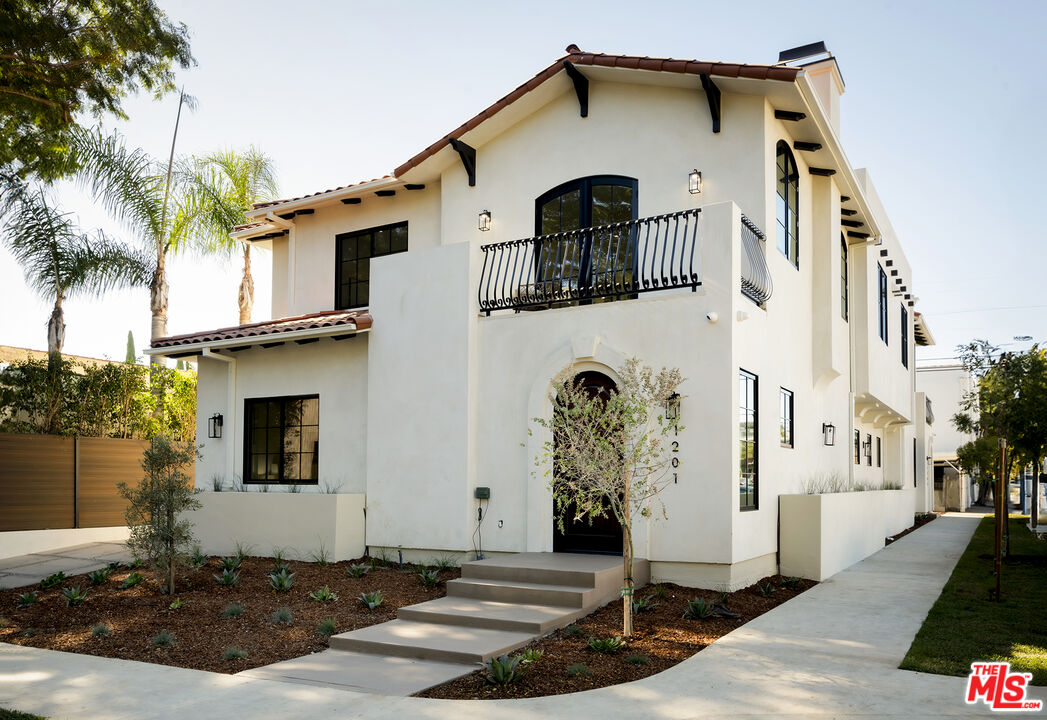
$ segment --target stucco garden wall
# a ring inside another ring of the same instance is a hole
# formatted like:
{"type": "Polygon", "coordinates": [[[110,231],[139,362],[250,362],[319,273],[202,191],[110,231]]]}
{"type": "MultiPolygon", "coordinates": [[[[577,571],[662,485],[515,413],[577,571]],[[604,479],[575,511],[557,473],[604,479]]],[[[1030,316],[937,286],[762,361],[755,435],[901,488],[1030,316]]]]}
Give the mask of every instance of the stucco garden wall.
{"type": "Polygon", "coordinates": [[[781,573],[786,576],[797,576],[822,581],[883,548],[885,539],[911,526],[914,518],[915,489],[907,489],[824,494],[818,495],[780,495],[781,573]]]}

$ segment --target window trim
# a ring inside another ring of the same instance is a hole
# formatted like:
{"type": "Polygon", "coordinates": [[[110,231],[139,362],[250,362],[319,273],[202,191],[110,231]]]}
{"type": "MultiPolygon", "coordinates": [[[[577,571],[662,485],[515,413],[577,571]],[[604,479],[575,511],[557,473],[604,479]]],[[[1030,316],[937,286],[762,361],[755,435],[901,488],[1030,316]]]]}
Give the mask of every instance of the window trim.
{"type": "Polygon", "coordinates": [[[342,282],[342,240],[346,238],[371,234],[371,253],[367,259],[369,264],[372,259],[408,251],[410,247],[409,234],[409,221],[405,220],[392,223],[335,234],[334,242],[335,250],[334,256],[335,270],[334,302],[333,307],[337,310],[350,310],[369,307],[369,293],[368,297],[368,303],[362,304],[341,306],[340,301],[342,282]],[[407,234],[407,247],[403,250],[392,251],[376,255],[374,251],[374,234],[382,230],[390,230],[400,226],[404,227],[407,234]]]}
{"type": "Polygon", "coordinates": [[[794,392],[783,387],[780,387],[780,403],[779,432],[780,438],[782,433],[782,429],[786,429],[786,439],[781,441],[781,447],[793,449],[795,438],[794,434],[795,418],[794,411],[795,407],[794,402],[794,392]],[[787,400],[785,407],[787,410],[787,417],[781,414],[783,400],[787,400]]]}
{"type": "Polygon", "coordinates": [[[909,335],[908,328],[909,322],[908,311],[905,305],[900,304],[901,313],[900,317],[901,325],[900,335],[901,341],[901,362],[907,370],[909,367],[909,346],[908,339],[909,335]]]}
{"type": "MultiPolygon", "coordinates": [[[[800,176],[795,157],[788,143],[783,139],[776,144],[775,165],[775,197],[784,200],[785,211],[784,226],[786,237],[786,249],[778,248],[779,252],[793,265],[795,269],[799,270],[799,236],[800,232],[799,213],[800,204],[799,199],[799,180],[800,176]],[[781,155],[787,159],[784,170],[787,178],[786,191],[787,196],[789,184],[795,185],[796,201],[796,208],[794,212],[790,211],[788,197],[782,197],[777,188],[777,171],[778,159],[781,155]],[[790,238],[790,227],[794,223],[796,228],[794,236],[790,238]]],[[[777,199],[776,202],[775,223],[780,224],[777,215],[777,199]]],[[[776,247],[778,246],[776,232],[776,247]]]]}
{"type": "Polygon", "coordinates": [[[849,252],[849,248],[845,236],[841,232],[841,300],[842,306],[841,308],[842,318],[845,322],[849,322],[849,252]]]}
{"type": "Polygon", "coordinates": [[[871,433],[866,433],[866,451],[865,456],[867,461],[866,465],[870,467],[872,466],[872,437],[871,433]]]}
{"type": "MultiPolygon", "coordinates": [[[[242,484],[247,485],[319,485],[319,471],[316,480],[284,480],[283,475],[283,462],[280,463],[280,479],[274,481],[268,480],[251,480],[251,434],[250,417],[248,409],[249,403],[259,403],[279,401],[314,399],[318,400],[317,413],[317,425],[319,438],[320,417],[319,396],[318,392],[312,394],[257,397],[245,397],[243,408],[243,475],[242,484]]],[[[316,452],[317,464],[319,469],[319,452],[316,452]]],[[[283,456],[283,445],[281,441],[281,459],[283,456]]]]}
{"type": "MultiPolygon", "coordinates": [[[[739,498],[739,511],[746,512],[759,510],[759,380],[757,375],[739,367],[739,378],[745,378],[752,381],[753,389],[753,405],[752,409],[753,419],[753,433],[752,450],[753,454],[752,487],[752,505],[741,505],[741,498],[739,498]]],[[[742,400],[740,398],[738,406],[739,412],[742,408],[742,400]]],[[[738,443],[742,441],[739,436],[738,443]]]]}
{"type": "Polygon", "coordinates": [[[633,194],[632,213],[632,220],[638,219],[639,202],[638,191],[638,179],[627,176],[607,174],[580,177],[563,183],[550,189],[535,199],[535,236],[539,237],[543,236],[542,227],[542,206],[550,200],[560,196],[574,189],[579,189],[580,219],[579,229],[592,228],[592,185],[612,185],[631,188],[633,194]]]}
{"type": "Polygon", "coordinates": [[[889,345],[888,336],[888,325],[887,276],[882,266],[878,262],[877,266],[879,275],[878,278],[878,304],[879,326],[879,336],[885,345],[889,345]]]}

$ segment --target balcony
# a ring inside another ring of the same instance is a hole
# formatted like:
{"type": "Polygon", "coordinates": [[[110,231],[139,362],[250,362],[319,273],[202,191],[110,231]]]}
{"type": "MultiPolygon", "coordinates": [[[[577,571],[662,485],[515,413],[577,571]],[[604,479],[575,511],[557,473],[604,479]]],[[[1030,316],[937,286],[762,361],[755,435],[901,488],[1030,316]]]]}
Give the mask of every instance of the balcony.
{"type": "MultiPolygon", "coordinates": [[[[691,209],[668,214],[537,237],[481,246],[483,263],[478,292],[479,309],[486,314],[499,310],[536,310],[635,298],[642,293],[687,288],[695,292],[701,284],[699,232],[702,209],[691,209]]],[[[765,235],[742,215],[742,292],[759,305],[770,297],[771,285],[762,245],[765,235]]]]}

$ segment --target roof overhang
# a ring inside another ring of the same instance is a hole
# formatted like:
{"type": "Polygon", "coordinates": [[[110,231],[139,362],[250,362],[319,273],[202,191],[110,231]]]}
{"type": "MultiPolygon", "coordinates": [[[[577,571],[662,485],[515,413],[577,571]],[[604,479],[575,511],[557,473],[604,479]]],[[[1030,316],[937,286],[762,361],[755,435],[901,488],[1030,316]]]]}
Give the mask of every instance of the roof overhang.
{"type": "Polygon", "coordinates": [[[855,396],[854,409],[855,417],[863,424],[885,429],[890,427],[911,424],[912,420],[908,417],[894,409],[870,394],[863,393],[855,396]]]}
{"type": "Polygon", "coordinates": [[[922,313],[916,312],[914,315],[914,337],[917,346],[931,346],[935,345],[935,341],[927,323],[925,317],[922,313]]]}

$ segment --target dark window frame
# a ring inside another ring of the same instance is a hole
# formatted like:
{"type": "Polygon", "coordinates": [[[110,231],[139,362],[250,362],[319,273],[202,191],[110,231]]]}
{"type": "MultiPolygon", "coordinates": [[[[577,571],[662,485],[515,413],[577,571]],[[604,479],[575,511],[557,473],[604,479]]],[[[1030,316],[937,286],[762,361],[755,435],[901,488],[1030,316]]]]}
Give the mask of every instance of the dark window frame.
{"type": "Polygon", "coordinates": [[[900,318],[901,324],[901,362],[907,370],[909,367],[909,346],[908,339],[909,335],[908,328],[909,322],[907,309],[904,304],[900,306],[901,314],[900,318]]]}
{"type": "Polygon", "coordinates": [[[866,461],[867,466],[872,467],[872,437],[871,433],[866,433],[866,444],[867,452],[865,455],[867,462],[866,461]]]}
{"type": "Polygon", "coordinates": [[[782,203],[776,199],[776,245],[778,249],[795,268],[799,270],[799,173],[795,158],[786,140],[779,140],[776,146],[775,195],[782,203]],[[777,177],[780,166],[786,181],[784,198],[779,190],[777,177]],[[792,191],[794,207],[790,207],[790,190],[792,191]],[[784,217],[779,211],[784,208],[784,217]],[[784,162],[780,163],[778,158],[783,158],[784,162]],[[784,236],[784,249],[781,241],[784,236]]]}
{"type": "Polygon", "coordinates": [[[842,317],[845,322],[849,322],[849,267],[848,262],[849,254],[849,250],[845,236],[841,233],[841,311],[842,317]]]}
{"type": "Polygon", "coordinates": [[[744,443],[746,450],[746,460],[750,457],[750,444],[751,446],[751,478],[745,478],[743,473],[739,472],[739,510],[745,512],[759,510],[759,380],[757,375],[739,367],[739,379],[751,383],[752,407],[745,405],[745,398],[739,398],[738,411],[746,413],[745,425],[748,425],[748,416],[751,412],[753,433],[751,441],[738,437],[738,448],[740,451],[744,443]],[[748,480],[745,486],[747,493],[740,493],[743,488],[741,480],[748,480]],[[751,502],[745,502],[745,495],[751,496],[751,502]]]}
{"type": "Polygon", "coordinates": [[[786,388],[780,388],[779,407],[780,411],[779,424],[779,433],[782,447],[790,448],[794,448],[794,393],[786,388]]]}
{"type": "Polygon", "coordinates": [[[408,220],[341,233],[335,235],[335,272],[334,309],[338,310],[363,308],[369,306],[369,287],[370,279],[369,264],[371,259],[408,251],[409,247],[409,235],[408,220]],[[342,278],[343,262],[356,262],[367,261],[368,293],[367,302],[354,302],[342,303],[342,292],[343,286],[349,283],[342,278]],[[362,237],[370,235],[370,253],[365,256],[358,252],[354,259],[343,258],[343,240],[362,237]],[[390,250],[383,252],[375,253],[375,234],[384,230],[390,231],[390,250]],[[405,248],[393,250],[391,242],[392,238],[391,230],[404,227],[405,235],[405,248]]]}
{"type": "MultiPolygon", "coordinates": [[[[319,485],[319,471],[315,480],[284,478],[285,465],[282,459],[284,452],[284,439],[281,434],[280,451],[281,458],[279,476],[277,480],[262,479],[258,480],[252,479],[251,465],[252,455],[262,453],[252,453],[252,406],[265,403],[276,402],[281,402],[281,431],[285,426],[283,419],[287,402],[299,400],[317,399],[317,445],[319,445],[320,411],[319,401],[319,394],[313,394],[258,397],[244,398],[243,465],[243,485],[319,485]]],[[[319,468],[319,446],[313,453],[319,468]]],[[[298,427],[307,427],[299,422],[298,427]]],[[[267,425],[267,429],[274,427],[267,425]]]]}
{"type": "Polygon", "coordinates": [[[887,276],[882,266],[877,263],[878,271],[878,303],[879,325],[879,337],[884,343],[889,345],[888,336],[888,312],[887,287],[888,285],[887,276]]]}
{"type": "Polygon", "coordinates": [[[854,458],[856,466],[861,464],[861,434],[860,430],[856,429],[854,431],[854,458]]]}
{"type": "Polygon", "coordinates": [[[882,467],[882,442],[881,437],[877,436],[875,438],[875,451],[876,467],[882,467]]]}

